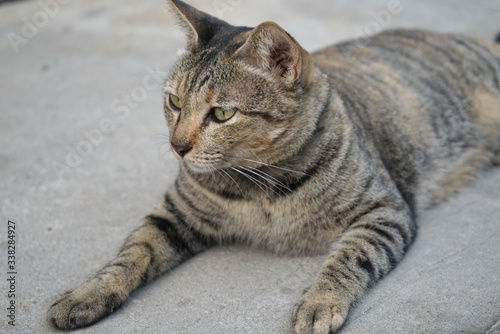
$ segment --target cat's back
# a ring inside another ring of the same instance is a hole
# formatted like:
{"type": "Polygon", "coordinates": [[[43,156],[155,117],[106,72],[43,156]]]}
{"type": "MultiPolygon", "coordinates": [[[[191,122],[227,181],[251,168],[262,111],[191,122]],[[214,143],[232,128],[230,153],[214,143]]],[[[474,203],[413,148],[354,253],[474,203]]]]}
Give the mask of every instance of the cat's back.
{"type": "Polygon", "coordinates": [[[458,34],[445,34],[422,30],[404,29],[386,30],[374,36],[342,42],[316,51],[312,55],[317,64],[324,68],[341,68],[352,69],[352,66],[385,63],[389,64],[394,70],[411,72],[418,68],[420,74],[437,72],[444,67],[450,69],[454,66],[458,67],[477,66],[479,62],[493,64],[495,68],[489,68],[498,75],[500,67],[500,43],[458,34]]]}
{"type": "Polygon", "coordinates": [[[312,54],[314,61],[329,77],[331,86],[343,101],[347,111],[355,124],[363,134],[360,140],[368,140],[373,143],[399,188],[410,196],[426,197],[423,202],[433,203],[444,199],[496,155],[500,162],[500,44],[455,34],[442,34],[416,30],[392,30],[367,38],[346,42],[323,49],[312,54]],[[438,193],[434,189],[444,189],[438,193]]]}
{"type": "MultiPolygon", "coordinates": [[[[431,101],[434,96],[447,95],[449,90],[458,93],[466,93],[472,88],[483,86],[500,91],[500,44],[456,34],[442,34],[428,31],[399,29],[384,32],[371,37],[354,40],[327,47],[312,54],[315,63],[331,77],[334,88],[343,91],[350,89],[359,91],[363,89],[370,92],[385,90],[385,94],[394,91],[400,93],[402,87],[407,92],[413,92],[420,97],[431,101]]],[[[363,97],[374,100],[379,96],[367,94],[363,97]]]]}

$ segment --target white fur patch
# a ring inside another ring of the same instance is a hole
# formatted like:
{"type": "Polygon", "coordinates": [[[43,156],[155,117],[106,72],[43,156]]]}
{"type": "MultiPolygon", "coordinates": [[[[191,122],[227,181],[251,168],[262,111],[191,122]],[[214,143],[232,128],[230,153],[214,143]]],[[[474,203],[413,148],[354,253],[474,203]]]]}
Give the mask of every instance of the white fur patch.
{"type": "Polygon", "coordinates": [[[183,56],[183,55],[187,53],[187,50],[183,48],[179,48],[181,49],[178,49],[176,53],[179,58],[183,56]]]}

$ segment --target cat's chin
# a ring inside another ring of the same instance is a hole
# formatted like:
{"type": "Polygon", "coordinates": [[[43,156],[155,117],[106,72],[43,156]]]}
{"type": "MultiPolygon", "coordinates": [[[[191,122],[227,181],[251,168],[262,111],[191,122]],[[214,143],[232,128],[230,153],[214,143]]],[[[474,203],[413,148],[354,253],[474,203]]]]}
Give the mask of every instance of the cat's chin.
{"type": "Polygon", "coordinates": [[[217,168],[211,165],[205,164],[200,164],[186,163],[186,165],[191,172],[198,174],[208,174],[213,173],[215,172],[217,168]]]}

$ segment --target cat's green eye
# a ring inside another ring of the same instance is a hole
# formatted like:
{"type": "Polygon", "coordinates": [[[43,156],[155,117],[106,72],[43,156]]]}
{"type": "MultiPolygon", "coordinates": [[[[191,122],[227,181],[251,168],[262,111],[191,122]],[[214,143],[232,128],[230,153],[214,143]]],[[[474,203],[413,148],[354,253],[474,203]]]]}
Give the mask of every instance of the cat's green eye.
{"type": "Polygon", "coordinates": [[[180,111],[182,108],[182,102],[181,102],[179,97],[175,95],[171,94],[169,94],[169,103],[171,107],[175,110],[180,111]]]}
{"type": "Polygon", "coordinates": [[[236,111],[236,109],[235,108],[225,109],[218,107],[217,107],[213,109],[213,114],[217,121],[222,122],[226,121],[233,117],[235,115],[236,111]]]}

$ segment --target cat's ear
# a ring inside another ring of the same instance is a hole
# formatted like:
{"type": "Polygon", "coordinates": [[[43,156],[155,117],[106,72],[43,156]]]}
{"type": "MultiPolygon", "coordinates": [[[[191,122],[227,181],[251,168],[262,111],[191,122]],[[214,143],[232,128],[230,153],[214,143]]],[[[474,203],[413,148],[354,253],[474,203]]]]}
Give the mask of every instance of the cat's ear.
{"type": "Polygon", "coordinates": [[[179,0],[168,0],[173,10],[174,14],[179,20],[180,23],[184,28],[186,32],[188,40],[188,47],[193,48],[193,47],[206,45],[221,29],[228,25],[227,23],[197,9],[179,0]]]}
{"type": "Polygon", "coordinates": [[[304,50],[300,46],[290,35],[274,22],[264,22],[251,31],[246,43],[236,52],[236,56],[240,57],[241,60],[256,69],[272,76],[274,79],[288,87],[292,87],[297,80],[301,80],[305,87],[309,80],[311,63],[309,54],[304,50]]]}

